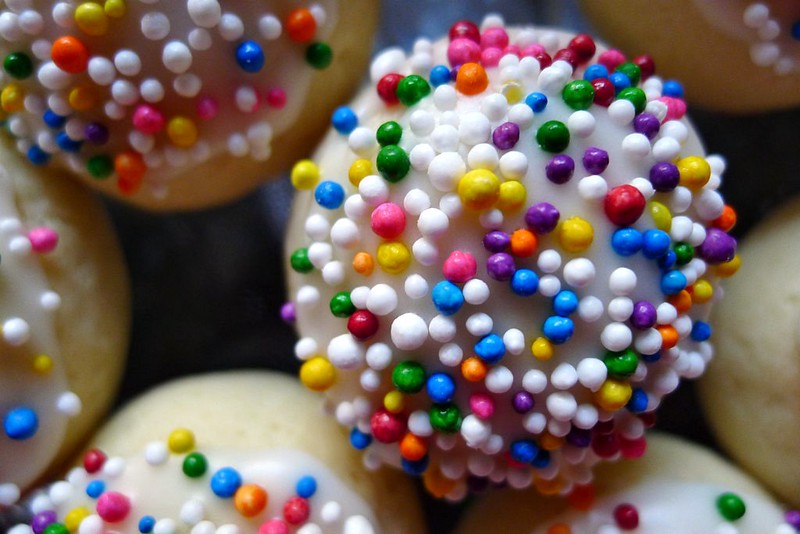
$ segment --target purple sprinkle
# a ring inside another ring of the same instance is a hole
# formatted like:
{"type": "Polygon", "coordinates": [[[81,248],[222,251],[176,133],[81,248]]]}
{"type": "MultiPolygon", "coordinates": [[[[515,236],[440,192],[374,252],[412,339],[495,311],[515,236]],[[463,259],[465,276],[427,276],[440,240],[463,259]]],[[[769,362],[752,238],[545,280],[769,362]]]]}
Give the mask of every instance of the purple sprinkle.
{"type": "Polygon", "coordinates": [[[546,166],[545,170],[547,178],[552,182],[556,184],[563,184],[569,181],[573,174],[575,167],[574,160],[569,156],[564,154],[560,154],[553,157],[546,166]]]}
{"type": "Polygon", "coordinates": [[[785,519],[787,523],[796,529],[800,529],[800,510],[790,510],[785,513],[785,519]]]}
{"type": "Polygon", "coordinates": [[[589,430],[572,427],[566,437],[567,442],[572,445],[581,448],[585,448],[589,446],[591,442],[591,433],[589,430]]]}
{"type": "Polygon", "coordinates": [[[698,249],[699,254],[707,263],[714,264],[718,264],[727,262],[733,259],[736,253],[737,243],[735,239],[722,230],[717,228],[708,228],[705,239],[698,249]]]}
{"type": "Polygon", "coordinates": [[[660,128],[660,123],[658,119],[655,115],[648,113],[642,113],[635,117],[633,122],[634,130],[638,133],[644,134],[649,140],[653,140],[658,133],[660,128]]]}
{"type": "Polygon", "coordinates": [[[103,145],[109,140],[109,133],[107,127],[101,123],[93,122],[86,125],[84,133],[87,140],[97,145],[103,145]]]}
{"type": "Polygon", "coordinates": [[[652,166],[649,174],[649,178],[655,190],[659,192],[669,192],[675,189],[679,183],[680,177],[680,173],[676,165],[668,162],[659,162],[652,166]]]}
{"type": "Polygon", "coordinates": [[[514,409],[517,413],[521,414],[525,413],[529,411],[534,407],[535,403],[533,395],[526,391],[518,391],[514,396],[512,401],[512,405],[514,409]]]}
{"type": "Polygon", "coordinates": [[[582,160],[584,168],[591,174],[601,174],[607,167],[609,163],[609,156],[607,152],[597,147],[588,147],[584,153],[582,160]]]}
{"type": "Polygon", "coordinates": [[[631,324],[636,328],[640,330],[645,330],[654,326],[657,319],[657,311],[655,306],[648,301],[640,301],[635,303],[631,318],[631,324]]]}
{"type": "Polygon", "coordinates": [[[296,321],[296,308],[294,302],[286,302],[281,306],[280,313],[281,319],[285,322],[291,324],[296,321]]]}
{"type": "Polygon", "coordinates": [[[500,281],[505,281],[510,279],[513,275],[516,269],[514,260],[512,256],[503,252],[491,254],[487,260],[487,270],[489,275],[494,279],[500,281]]]}
{"type": "Polygon", "coordinates": [[[546,202],[543,202],[532,205],[527,211],[525,217],[525,221],[529,228],[539,234],[545,234],[553,231],[556,227],[560,218],[560,214],[557,208],[551,204],[546,202]]]}
{"type": "Polygon", "coordinates": [[[51,510],[46,510],[35,514],[32,519],[31,524],[32,531],[36,534],[42,534],[48,526],[57,520],[57,515],[55,511],[51,510]]]}
{"type": "Polygon", "coordinates": [[[493,142],[496,147],[502,150],[507,150],[513,148],[519,140],[520,132],[520,128],[516,123],[510,122],[505,122],[495,129],[492,135],[493,142]]]}
{"type": "Polygon", "coordinates": [[[504,251],[510,246],[510,235],[502,231],[496,230],[487,233],[483,239],[483,245],[487,251],[495,253],[504,251]]]}

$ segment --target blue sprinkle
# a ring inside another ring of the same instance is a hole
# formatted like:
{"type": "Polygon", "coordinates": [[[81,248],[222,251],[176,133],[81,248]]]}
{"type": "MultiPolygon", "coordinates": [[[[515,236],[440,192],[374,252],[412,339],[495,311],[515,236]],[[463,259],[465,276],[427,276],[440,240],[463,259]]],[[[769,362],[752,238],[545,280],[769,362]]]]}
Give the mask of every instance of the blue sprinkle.
{"type": "Polygon", "coordinates": [[[543,111],[546,107],[548,102],[547,96],[542,93],[538,92],[533,92],[526,97],[525,102],[535,113],[539,113],[543,111]]]}
{"type": "Polygon", "coordinates": [[[667,80],[663,83],[662,90],[662,94],[666,96],[678,98],[684,98],[684,89],[682,85],[679,81],[675,80],[667,80]]]}
{"type": "Polygon", "coordinates": [[[569,290],[561,290],[553,299],[553,309],[556,314],[562,317],[566,317],[572,314],[578,308],[578,298],[576,294],[569,290]]]}
{"type": "Polygon", "coordinates": [[[414,461],[403,458],[401,462],[402,469],[407,473],[413,476],[419,476],[423,474],[427,469],[429,462],[429,458],[426,454],[426,456],[419,460],[414,461]]]}
{"type": "Polygon", "coordinates": [[[593,64],[588,66],[584,72],[584,79],[588,81],[592,81],[599,78],[609,78],[609,71],[604,65],[600,64],[593,64]]]}
{"type": "Polygon", "coordinates": [[[677,255],[672,249],[668,253],[658,259],[657,263],[660,269],[666,270],[670,269],[676,264],[677,260],[677,255]]]}
{"type": "Polygon", "coordinates": [[[151,533],[155,525],[156,521],[154,517],[149,515],[145,515],[139,520],[138,527],[140,533],[145,534],[151,533]]]}
{"type": "Polygon", "coordinates": [[[317,480],[312,476],[308,475],[303,477],[297,482],[295,490],[298,496],[307,499],[311,497],[316,493],[317,489],[317,480]]]}
{"type": "Polygon", "coordinates": [[[53,110],[48,109],[43,115],[43,120],[45,124],[51,128],[56,129],[64,128],[63,127],[66,123],[66,117],[59,115],[52,111],[53,110]]]}
{"type": "Polygon", "coordinates": [[[693,325],[691,333],[691,338],[695,341],[700,342],[708,340],[711,336],[712,332],[712,329],[710,324],[706,322],[697,320],[693,325]]]}
{"type": "Polygon", "coordinates": [[[685,288],[687,284],[687,280],[685,276],[682,272],[675,270],[671,270],[664,273],[662,276],[660,284],[661,290],[665,295],[673,295],[677,294],[685,288]]]}
{"type": "Polygon", "coordinates": [[[27,156],[29,161],[35,165],[43,165],[47,163],[51,156],[37,145],[33,145],[28,149],[27,156]]]}
{"type": "Polygon", "coordinates": [[[62,131],[57,134],[56,139],[57,144],[60,149],[66,152],[75,153],[79,152],[83,142],[74,140],[69,137],[66,132],[62,131]]]}
{"type": "Polygon", "coordinates": [[[93,480],[87,484],[86,491],[87,496],[93,499],[97,499],[104,493],[105,489],[105,483],[101,480],[93,480]]]}
{"type": "Polygon", "coordinates": [[[649,355],[643,354],[641,355],[641,359],[645,361],[647,363],[653,363],[659,361],[661,358],[661,351],[659,350],[654,353],[649,355]]]}
{"type": "Polygon", "coordinates": [[[476,343],[474,347],[475,353],[485,362],[491,364],[498,362],[505,354],[505,345],[501,337],[496,334],[489,334],[476,343]]]}
{"type": "Polygon", "coordinates": [[[443,65],[437,65],[431,70],[430,77],[430,81],[433,86],[436,87],[450,82],[451,76],[451,71],[447,66],[443,65]]]}
{"type": "Polygon", "coordinates": [[[220,498],[229,498],[233,496],[241,485],[242,481],[241,476],[238,471],[231,467],[223,467],[215,472],[211,478],[210,485],[212,492],[220,498]]]}
{"type": "Polygon", "coordinates": [[[246,40],[239,45],[236,50],[236,60],[239,65],[244,71],[252,73],[257,73],[264,67],[265,61],[264,53],[260,45],[254,41],[246,40]]]}
{"type": "Polygon", "coordinates": [[[632,256],[642,249],[644,240],[642,234],[634,228],[627,227],[618,229],[613,233],[611,242],[612,248],[618,255],[625,257],[632,256]]]}
{"type": "Polygon", "coordinates": [[[609,80],[611,81],[615,88],[615,92],[618,93],[622,90],[631,86],[631,82],[629,77],[623,73],[619,72],[615,72],[609,76],[609,80]]]}
{"type": "Polygon", "coordinates": [[[550,316],[545,321],[543,327],[543,333],[550,341],[556,344],[562,344],[569,340],[574,332],[574,324],[572,320],[566,317],[556,316],[550,316]]]}
{"type": "Polygon", "coordinates": [[[539,453],[537,455],[531,463],[532,467],[540,469],[545,468],[549,466],[551,459],[549,451],[540,449],[539,453]]]}
{"type": "Polygon", "coordinates": [[[539,277],[535,272],[529,269],[519,269],[514,272],[511,281],[511,286],[512,290],[516,295],[523,296],[530,296],[536,293],[539,283],[539,277]]]}
{"type": "Polygon", "coordinates": [[[314,195],[315,196],[315,200],[320,206],[331,210],[338,209],[344,201],[345,191],[341,185],[332,181],[323,181],[316,187],[314,195]]]}
{"type": "Polygon", "coordinates": [[[358,126],[358,118],[354,111],[349,106],[340,106],[334,110],[331,119],[332,126],[341,134],[349,134],[358,126]]]}
{"type": "Polygon", "coordinates": [[[522,439],[513,442],[509,449],[510,456],[517,462],[525,464],[529,464],[535,459],[538,454],[540,449],[533,441],[522,439]]]}
{"type": "Polygon", "coordinates": [[[791,27],[791,34],[792,38],[796,40],[800,40],[800,20],[797,20],[791,27]]]}
{"type": "Polygon", "coordinates": [[[17,407],[8,411],[4,418],[3,424],[5,435],[12,440],[26,440],[34,436],[37,432],[39,423],[37,413],[32,409],[28,407],[17,407]]]}
{"type": "Polygon", "coordinates": [[[441,404],[451,401],[455,392],[456,387],[455,382],[451,376],[445,373],[434,373],[426,380],[426,391],[433,402],[441,404]]]}
{"type": "Polygon", "coordinates": [[[653,229],[645,231],[642,237],[642,250],[644,255],[649,259],[656,259],[665,255],[670,251],[671,241],[670,235],[661,230],[653,229]]]}
{"type": "Polygon", "coordinates": [[[648,404],[648,398],[647,394],[643,389],[639,388],[634,388],[632,391],[631,397],[626,406],[628,410],[634,413],[640,413],[644,412],[647,408],[648,404]]]}
{"type": "Polygon", "coordinates": [[[432,300],[435,307],[440,313],[447,316],[452,315],[459,311],[464,302],[464,298],[462,290],[456,285],[449,281],[443,280],[435,285],[431,293],[432,300]]]}
{"type": "Polygon", "coordinates": [[[366,433],[360,431],[358,428],[354,427],[351,431],[349,436],[350,442],[352,447],[358,450],[363,450],[370,446],[372,442],[372,436],[366,433]]]}

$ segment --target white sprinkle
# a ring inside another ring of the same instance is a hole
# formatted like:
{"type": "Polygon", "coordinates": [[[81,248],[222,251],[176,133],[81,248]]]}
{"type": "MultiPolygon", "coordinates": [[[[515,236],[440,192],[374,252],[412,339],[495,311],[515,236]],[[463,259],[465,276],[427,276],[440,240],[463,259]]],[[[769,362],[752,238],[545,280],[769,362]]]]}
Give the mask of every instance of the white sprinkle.
{"type": "Polygon", "coordinates": [[[2,326],[2,334],[5,341],[12,346],[20,346],[27,342],[30,338],[30,326],[25,320],[15,317],[5,321],[2,326]]]}
{"type": "Polygon", "coordinates": [[[576,258],[566,263],[563,270],[564,280],[570,285],[577,288],[581,288],[586,286],[594,280],[596,273],[594,264],[588,258],[576,258]]]}
{"type": "Polygon", "coordinates": [[[70,417],[75,417],[82,411],[82,403],[79,397],[74,392],[66,392],[57,397],[56,406],[57,411],[70,417]]]}
{"type": "Polygon", "coordinates": [[[523,420],[523,427],[532,434],[541,434],[544,430],[546,428],[547,420],[543,413],[533,412],[525,416],[523,420]]]}
{"type": "Polygon", "coordinates": [[[197,499],[190,499],[182,505],[179,516],[181,521],[189,525],[194,525],[200,522],[204,518],[205,512],[203,502],[197,499]]]}
{"type": "Polygon", "coordinates": [[[424,266],[431,266],[439,260],[439,250],[435,243],[423,237],[416,240],[412,245],[412,253],[417,262],[424,266]]]}
{"type": "Polygon", "coordinates": [[[590,175],[580,179],[578,183],[578,192],[582,199],[589,201],[594,200],[600,200],[604,198],[608,191],[608,185],[606,181],[602,176],[596,175],[590,175]]]}
{"type": "Polygon", "coordinates": [[[428,326],[423,318],[416,314],[410,312],[399,316],[392,322],[391,329],[391,338],[396,347],[402,350],[415,350],[422,346],[428,336],[428,326]]]}
{"type": "MultiPolygon", "coordinates": [[[[628,99],[616,99],[608,108],[609,117],[613,123],[619,126],[625,126],[631,123],[636,114],[634,105],[628,99]]],[[[648,142],[648,148],[649,146],[649,140],[648,142]]]]}
{"type": "Polygon", "coordinates": [[[528,392],[534,394],[541,393],[548,386],[548,380],[546,375],[541,370],[535,369],[529,369],[524,375],[522,381],[522,387],[528,392]]]}
{"type": "Polygon", "coordinates": [[[637,283],[637,274],[632,270],[625,267],[621,267],[614,270],[609,277],[609,288],[614,295],[623,296],[631,294],[636,287],[637,283]]]}
{"type": "Polygon", "coordinates": [[[663,339],[659,331],[653,327],[643,332],[638,333],[634,342],[634,347],[636,351],[642,354],[647,355],[655,354],[659,350],[661,349],[663,339]]]}
{"type": "Polygon", "coordinates": [[[586,138],[594,133],[596,126],[596,118],[588,111],[582,109],[571,114],[567,122],[567,126],[570,132],[577,137],[582,138],[586,138]]]}
{"type": "Polygon", "coordinates": [[[404,284],[404,289],[407,296],[413,299],[419,299],[424,297],[427,295],[429,287],[426,279],[420,275],[415,273],[407,277],[404,284]]]}
{"type": "Polygon", "coordinates": [[[628,326],[619,322],[615,322],[607,324],[601,333],[601,342],[605,348],[611,351],[618,352],[623,350],[629,347],[632,341],[632,332],[628,326]]]}
{"type": "Polygon", "coordinates": [[[582,404],[577,407],[575,415],[573,419],[573,424],[577,427],[583,429],[591,429],[597,424],[599,415],[596,407],[591,404],[582,404]]]}
{"type": "Polygon", "coordinates": [[[475,414],[468,414],[463,420],[460,430],[460,432],[467,445],[472,448],[477,448],[487,441],[491,435],[492,428],[489,422],[480,420],[475,414]]]}
{"type": "Polygon", "coordinates": [[[616,297],[609,302],[608,307],[608,314],[611,319],[618,322],[625,322],[632,315],[634,304],[631,298],[625,297],[616,297]]]}
{"type": "Polygon", "coordinates": [[[433,429],[430,424],[430,417],[426,410],[418,410],[411,413],[408,418],[408,427],[410,431],[419,436],[426,437],[433,434],[433,429]]]}
{"type": "Polygon", "coordinates": [[[436,153],[432,146],[426,143],[420,143],[413,147],[409,153],[409,160],[412,168],[416,171],[421,172],[425,172],[428,168],[436,155],[436,153]]]}
{"type": "Polygon", "coordinates": [[[496,148],[488,143],[481,143],[472,147],[468,153],[467,162],[472,169],[487,169],[491,171],[495,169],[499,162],[499,156],[496,148]]]}
{"type": "Polygon", "coordinates": [[[370,368],[379,371],[384,369],[390,365],[392,360],[392,352],[390,347],[383,343],[374,343],[367,348],[365,359],[370,368]]]}
{"type": "Polygon", "coordinates": [[[411,129],[412,133],[418,137],[424,137],[430,135],[436,124],[435,118],[432,113],[426,110],[419,109],[414,111],[409,118],[409,126],[411,129]]]}
{"type": "Polygon", "coordinates": [[[171,72],[178,74],[185,72],[191,67],[193,59],[192,53],[187,45],[179,41],[171,41],[164,46],[162,53],[162,62],[167,69],[171,72]]]}
{"type": "Polygon", "coordinates": [[[554,273],[561,267],[561,256],[555,249],[548,249],[542,251],[537,259],[537,266],[543,273],[550,274],[554,273]]]}
{"type": "Polygon", "coordinates": [[[169,451],[166,444],[161,441],[153,441],[146,445],[144,454],[146,462],[153,466],[161,465],[165,463],[169,457],[169,451]]]}
{"type": "Polygon", "coordinates": [[[453,152],[457,151],[459,144],[459,131],[454,126],[446,124],[440,124],[435,128],[430,137],[431,145],[437,153],[449,152],[453,152]]]}
{"type": "Polygon", "coordinates": [[[465,284],[462,291],[466,302],[473,305],[480,305],[487,301],[490,295],[490,290],[486,282],[478,278],[473,278],[465,284]]]}
{"type": "Polygon", "coordinates": [[[235,41],[241,38],[244,33],[244,25],[240,17],[231,13],[226,13],[222,15],[219,24],[219,32],[222,38],[227,41],[235,41]]]}
{"type": "Polygon", "coordinates": [[[417,227],[422,235],[429,239],[435,240],[440,238],[446,234],[449,228],[449,218],[444,212],[436,208],[428,208],[421,213],[417,222],[417,227]]]}
{"type": "Polygon", "coordinates": [[[356,246],[360,241],[360,232],[358,227],[355,222],[347,218],[341,218],[335,221],[331,229],[331,242],[339,248],[350,249],[356,246]]]}
{"type": "Polygon", "coordinates": [[[522,178],[527,174],[528,168],[528,161],[527,157],[524,153],[517,151],[509,151],[499,158],[499,166],[501,174],[507,179],[511,179],[518,180],[522,178]]]}
{"type": "Polygon", "coordinates": [[[622,150],[627,157],[637,160],[643,159],[650,155],[651,151],[651,147],[649,139],[644,134],[638,133],[633,133],[628,135],[623,139],[622,146],[622,150]]]}
{"type": "Polygon", "coordinates": [[[546,407],[555,420],[560,421],[568,421],[573,418],[577,410],[577,402],[571,393],[564,391],[560,391],[548,395],[546,399],[546,407]]]}
{"type": "Polygon", "coordinates": [[[578,381],[578,374],[575,368],[569,362],[562,362],[554,369],[551,375],[550,380],[552,384],[556,389],[565,390],[574,386],[578,381]]]}
{"type": "Polygon", "coordinates": [[[490,369],[485,378],[485,384],[487,389],[491,392],[497,394],[507,393],[512,387],[514,379],[514,375],[507,367],[500,365],[496,365],[490,369]]]}
{"type": "Polygon", "coordinates": [[[368,204],[372,206],[376,206],[387,201],[389,197],[389,190],[387,182],[381,177],[376,175],[370,175],[363,178],[358,185],[359,192],[363,200],[368,204]]]}
{"type": "Polygon", "coordinates": [[[361,126],[355,128],[350,134],[348,138],[348,146],[354,153],[363,158],[370,157],[376,149],[378,145],[374,131],[366,127],[361,126]]]}
{"type": "Polygon", "coordinates": [[[368,310],[378,316],[384,316],[389,314],[397,308],[398,302],[398,298],[397,294],[393,288],[386,284],[378,284],[370,289],[366,304],[368,310]]]}
{"type": "Polygon", "coordinates": [[[212,28],[219,23],[221,16],[221,6],[217,0],[187,0],[187,10],[192,21],[198,26],[204,28],[212,28]]]}
{"type": "Polygon", "coordinates": [[[364,361],[365,354],[363,345],[351,335],[349,333],[337,336],[330,341],[327,348],[327,353],[329,361],[337,368],[346,370],[358,368],[364,361]]]}
{"type": "Polygon", "coordinates": [[[466,323],[467,331],[474,336],[478,337],[482,337],[491,333],[494,326],[494,323],[491,317],[487,313],[479,312],[468,317],[466,323]]]}
{"type": "Polygon", "coordinates": [[[522,331],[515,328],[511,328],[504,333],[503,337],[503,341],[507,351],[513,355],[519,355],[525,350],[525,337],[522,331]]]}
{"type": "Polygon", "coordinates": [[[145,80],[140,84],[139,91],[142,97],[146,102],[153,103],[159,103],[164,97],[164,88],[160,81],[154,78],[150,78],[145,80]]]}
{"type": "Polygon", "coordinates": [[[578,381],[585,387],[592,391],[597,391],[605,381],[607,376],[607,368],[604,362],[598,358],[588,357],[583,359],[578,363],[577,370],[578,381]]]}
{"type": "Polygon", "coordinates": [[[463,358],[463,351],[460,346],[454,343],[445,343],[439,350],[439,361],[444,365],[448,367],[456,367],[460,365],[463,358]]]}
{"type": "Polygon", "coordinates": [[[373,211],[370,208],[363,199],[360,194],[354,194],[347,197],[344,204],[344,211],[347,217],[354,220],[359,220],[363,219],[373,211]]]}
{"type": "Polygon", "coordinates": [[[431,319],[428,330],[431,338],[441,343],[446,343],[453,340],[457,333],[457,328],[455,322],[451,317],[442,315],[440,314],[431,319]]]}
{"type": "Polygon", "coordinates": [[[170,23],[169,19],[164,13],[158,12],[150,12],[143,15],[140,22],[141,31],[146,39],[155,41],[165,39],[170,31],[170,23]]]}
{"type": "Polygon", "coordinates": [[[421,189],[416,188],[409,191],[404,197],[403,206],[406,213],[412,216],[419,216],[422,212],[431,207],[431,201],[429,195],[421,189]]]}
{"type": "Polygon", "coordinates": [[[551,274],[547,274],[540,277],[538,290],[540,294],[546,297],[554,297],[561,289],[561,280],[556,276],[551,274]]]}
{"type": "Polygon", "coordinates": [[[659,139],[654,143],[652,151],[653,158],[657,161],[673,161],[680,154],[681,146],[679,142],[672,137],[666,136],[659,139]]]}
{"type": "Polygon", "coordinates": [[[269,40],[276,40],[281,36],[282,30],[282,26],[279,19],[272,15],[264,15],[258,22],[259,31],[264,39],[269,40]]]}

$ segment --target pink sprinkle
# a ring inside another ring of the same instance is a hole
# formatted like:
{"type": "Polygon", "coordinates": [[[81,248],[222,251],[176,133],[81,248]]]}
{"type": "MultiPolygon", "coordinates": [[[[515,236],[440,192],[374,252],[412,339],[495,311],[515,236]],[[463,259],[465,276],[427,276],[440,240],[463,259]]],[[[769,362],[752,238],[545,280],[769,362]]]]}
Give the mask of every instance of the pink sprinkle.
{"type": "Polygon", "coordinates": [[[286,93],[283,88],[278,87],[268,90],[266,97],[266,101],[268,106],[273,108],[280,109],[285,106],[287,101],[287,97],[286,93]]]}
{"type": "Polygon", "coordinates": [[[677,120],[681,118],[685,115],[687,108],[685,101],[679,98],[665,96],[660,98],[657,100],[667,105],[667,113],[664,121],[677,120]]]}
{"type": "Polygon", "coordinates": [[[469,399],[469,405],[472,412],[480,419],[486,420],[492,417],[495,409],[495,405],[491,396],[485,393],[473,393],[469,399]]]}
{"type": "Polygon", "coordinates": [[[298,496],[293,496],[285,504],[283,510],[284,518],[290,525],[299,525],[306,522],[310,515],[310,508],[308,500],[298,496]]]}
{"type": "Polygon", "coordinates": [[[129,514],[131,507],[128,497],[118,492],[110,491],[102,494],[98,499],[96,509],[99,516],[105,521],[111,523],[119,522],[125,519],[129,514]]]}
{"type": "Polygon", "coordinates": [[[477,270],[477,263],[473,255],[467,252],[457,250],[452,252],[448,258],[444,262],[442,270],[445,277],[448,281],[455,283],[464,283],[475,277],[477,270]]]}
{"type": "Polygon", "coordinates": [[[514,44],[506,46],[503,50],[503,55],[511,55],[520,56],[521,54],[521,50],[519,46],[515,45],[512,45],[514,44]]]}
{"type": "Polygon", "coordinates": [[[600,54],[598,58],[598,63],[606,67],[611,73],[619,66],[627,60],[624,55],[619,49],[610,49],[600,54]]]}
{"type": "Polygon", "coordinates": [[[210,120],[216,117],[219,111],[219,106],[217,101],[212,97],[201,97],[197,103],[196,112],[200,119],[206,121],[210,120]]]}
{"type": "Polygon", "coordinates": [[[280,519],[275,518],[267,521],[260,525],[258,532],[258,534],[289,534],[289,527],[284,521],[280,519]]]}
{"type": "Polygon", "coordinates": [[[145,134],[155,134],[163,129],[165,122],[164,116],[159,110],[152,106],[147,104],[141,104],[135,109],[133,116],[133,124],[136,129],[145,134]]]}
{"type": "Polygon", "coordinates": [[[503,56],[503,52],[500,48],[494,47],[490,47],[484,49],[481,53],[481,64],[485,67],[494,67],[498,65],[500,60],[503,56]]]}
{"type": "Polygon", "coordinates": [[[481,53],[481,49],[479,44],[467,38],[456,38],[448,46],[447,55],[450,65],[455,66],[459,66],[468,63],[473,63],[479,61],[481,53]]]}
{"type": "Polygon", "coordinates": [[[406,220],[405,214],[402,208],[396,204],[388,202],[376,207],[371,216],[371,226],[374,233],[386,239],[391,239],[399,236],[405,230],[406,220]]]}
{"type": "Polygon", "coordinates": [[[538,44],[531,44],[522,49],[521,54],[522,57],[536,57],[537,54],[544,53],[546,52],[543,46],[538,44]]]}
{"type": "Polygon", "coordinates": [[[32,228],[28,233],[28,238],[31,243],[33,251],[37,253],[48,253],[55,249],[58,243],[59,235],[55,230],[45,227],[32,228]]]}
{"type": "Polygon", "coordinates": [[[481,36],[481,45],[483,49],[494,47],[502,49],[509,44],[509,37],[505,29],[500,27],[496,27],[492,28],[489,28],[484,31],[481,36]]]}
{"type": "Polygon", "coordinates": [[[646,451],[647,447],[646,438],[644,436],[634,439],[620,438],[620,451],[623,457],[627,459],[637,459],[642,457],[646,451]]]}

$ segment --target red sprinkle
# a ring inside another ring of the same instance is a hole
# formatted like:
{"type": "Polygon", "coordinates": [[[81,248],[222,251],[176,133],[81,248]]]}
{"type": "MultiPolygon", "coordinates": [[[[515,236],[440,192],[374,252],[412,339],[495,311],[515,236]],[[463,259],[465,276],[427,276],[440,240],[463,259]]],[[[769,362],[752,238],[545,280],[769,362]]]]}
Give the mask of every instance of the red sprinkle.
{"type": "Polygon", "coordinates": [[[356,338],[362,341],[369,339],[376,333],[379,327],[379,323],[377,318],[374,314],[367,310],[358,310],[349,317],[347,325],[348,331],[356,338]]]}
{"type": "Polygon", "coordinates": [[[84,454],[83,461],[84,469],[90,474],[98,472],[102,467],[108,457],[100,450],[95,448],[88,451],[84,454]]]}
{"type": "Polygon", "coordinates": [[[635,57],[632,62],[637,65],[640,69],[641,75],[641,80],[645,80],[655,74],[656,68],[655,63],[653,59],[650,55],[645,54],[635,57]]]}
{"type": "Polygon", "coordinates": [[[604,202],[604,210],[608,218],[615,224],[619,226],[628,226],[634,223],[643,214],[646,204],[646,200],[642,193],[634,186],[626,184],[613,188],[606,196],[604,202]]]}
{"type": "Polygon", "coordinates": [[[594,55],[596,51],[596,46],[594,41],[588,34],[578,34],[569,43],[568,47],[577,53],[581,63],[588,62],[594,55]]]}
{"type": "Polygon", "coordinates": [[[612,82],[607,78],[595,78],[591,83],[595,91],[593,102],[596,104],[607,108],[615,99],[615,88],[612,82]]]}
{"type": "Polygon", "coordinates": [[[381,443],[394,443],[399,441],[404,435],[406,431],[406,420],[399,414],[394,414],[384,409],[378,409],[372,416],[370,422],[371,431],[374,438],[381,443]]]}
{"type": "Polygon", "coordinates": [[[636,529],[639,525],[639,518],[637,509],[631,504],[627,503],[624,503],[617,506],[614,510],[613,514],[616,522],[619,527],[624,530],[631,530],[636,529]]]}
{"type": "Polygon", "coordinates": [[[450,28],[448,36],[451,41],[457,38],[466,38],[480,44],[481,38],[479,27],[474,22],[467,20],[462,20],[454,23],[450,28]]]}
{"type": "Polygon", "coordinates": [[[404,77],[403,75],[395,73],[391,73],[382,77],[379,81],[376,88],[379,96],[387,105],[394,105],[399,103],[399,100],[396,94],[397,88],[400,82],[404,77]]]}
{"type": "Polygon", "coordinates": [[[299,525],[307,521],[310,515],[310,507],[307,499],[297,496],[288,499],[283,508],[283,514],[285,521],[291,525],[299,525]]]}

